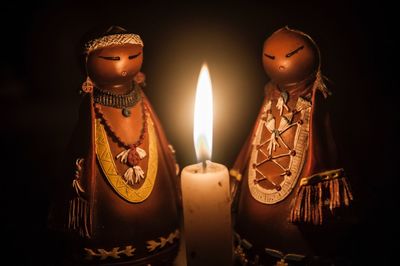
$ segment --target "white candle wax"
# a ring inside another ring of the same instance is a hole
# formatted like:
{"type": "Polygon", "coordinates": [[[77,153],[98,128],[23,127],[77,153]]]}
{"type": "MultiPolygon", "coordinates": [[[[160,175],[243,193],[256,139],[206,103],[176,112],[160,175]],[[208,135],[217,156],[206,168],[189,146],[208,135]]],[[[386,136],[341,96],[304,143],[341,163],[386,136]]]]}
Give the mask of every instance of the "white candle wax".
{"type": "Polygon", "coordinates": [[[223,165],[208,161],[205,170],[202,163],[188,166],[183,169],[181,174],[182,192],[184,219],[184,234],[186,245],[186,257],[188,266],[211,266],[215,265],[222,266],[228,266],[233,264],[233,247],[231,217],[231,203],[229,177],[227,168],[223,165]]]}

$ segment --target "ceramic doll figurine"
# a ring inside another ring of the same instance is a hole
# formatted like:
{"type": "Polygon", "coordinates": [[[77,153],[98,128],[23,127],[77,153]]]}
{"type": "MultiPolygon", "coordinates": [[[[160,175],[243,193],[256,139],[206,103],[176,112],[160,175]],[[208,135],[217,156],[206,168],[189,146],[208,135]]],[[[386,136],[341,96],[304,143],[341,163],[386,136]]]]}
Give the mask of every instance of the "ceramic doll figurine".
{"type": "Polygon", "coordinates": [[[86,43],[84,52],[88,78],[82,86],[84,96],[80,110],[78,123],[73,135],[67,162],[67,169],[63,174],[58,195],[50,215],[50,224],[54,228],[63,230],[70,244],[72,265],[171,265],[178,251],[179,237],[179,212],[180,200],[177,192],[176,167],[173,151],[164,134],[160,123],[142,89],[144,84],[144,76],[140,71],[143,59],[143,43],[139,35],[133,34],[120,27],[112,26],[104,34],[86,43]]]}
{"type": "Polygon", "coordinates": [[[231,175],[241,180],[238,186],[235,229],[238,241],[236,252],[239,261],[244,265],[323,265],[333,263],[332,259],[335,255],[336,236],[339,235],[341,223],[336,216],[344,207],[349,205],[353,198],[344,170],[338,165],[335,145],[330,127],[329,112],[326,102],[330,93],[325,85],[321,74],[319,49],[313,40],[305,33],[285,27],[274,32],[264,43],[262,58],[264,68],[271,81],[265,86],[265,98],[251,135],[242,149],[231,171],[231,175]]]}

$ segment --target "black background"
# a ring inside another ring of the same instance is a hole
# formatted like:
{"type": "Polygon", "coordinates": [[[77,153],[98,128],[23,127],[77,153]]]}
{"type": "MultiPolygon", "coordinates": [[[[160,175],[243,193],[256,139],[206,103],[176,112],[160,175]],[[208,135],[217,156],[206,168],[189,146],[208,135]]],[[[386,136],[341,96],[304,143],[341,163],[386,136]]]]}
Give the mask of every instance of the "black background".
{"type": "Polygon", "coordinates": [[[16,261],[18,265],[50,265],[51,251],[46,232],[46,217],[50,201],[49,192],[54,184],[58,164],[76,119],[80,100],[77,91],[85,77],[80,66],[79,46],[83,36],[94,27],[120,25],[140,35],[145,43],[143,72],[147,75],[147,94],[162,122],[170,142],[175,146],[180,167],[196,162],[192,140],[192,120],[195,88],[201,65],[206,60],[210,69],[214,92],[214,138],[213,161],[231,166],[253,124],[262,101],[264,84],[268,81],[261,64],[261,51],[263,42],[272,32],[285,25],[309,33],[320,47],[322,58],[322,71],[331,81],[328,85],[334,93],[332,111],[334,130],[342,160],[351,182],[356,198],[354,211],[359,219],[347,246],[354,265],[382,265],[394,259],[395,246],[398,229],[395,218],[398,208],[396,193],[398,146],[394,129],[399,120],[395,104],[397,84],[396,70],[398,49],[394,41],[397,33],[395,8],[381,1],[374,3],[359,2],[343,3],[335,1],[326,2],[248,1],[230,1],[215,3],[200,0],[195,3],[120,1],[78,3],[61,1],[57,4],[45,1],[34,4],[8,4],[1,8],[0,92],[2,172],[2,213],[3,244],[8,248],[1,256],[16,261]]]}

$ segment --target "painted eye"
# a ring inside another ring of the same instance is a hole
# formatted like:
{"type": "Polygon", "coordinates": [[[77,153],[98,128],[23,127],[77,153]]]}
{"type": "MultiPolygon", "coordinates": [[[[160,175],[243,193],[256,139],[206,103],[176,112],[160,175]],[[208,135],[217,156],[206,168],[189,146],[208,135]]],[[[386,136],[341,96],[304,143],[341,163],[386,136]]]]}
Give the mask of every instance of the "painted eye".
{"type": "Polygon", "coordinates": [[[139,54],[133,55],[131,55],[127,58],[132,59],[137,58],[140,54],[141,56],[141,52],[137,53],[139,54]]]}
{"type": "Polygon", "coordinates": [[[266,53],[264,53],[264,56],[268,57],[270,59],[274,60],[275,58],[275,56],[270,55],[266,53]]]}
{"type": "Polygon", "coordinates": [[[286,55],[287,59],[288,58],[292,56],[297,53],[304,48],[304,45],[301,46],[287,54],[286,55]]]}
{"type": "Polygon", "coordinates": [[[100,56],[98,57],[106,60],[116,61],[120,60],[120,57],[118,56],[100,56]]]}

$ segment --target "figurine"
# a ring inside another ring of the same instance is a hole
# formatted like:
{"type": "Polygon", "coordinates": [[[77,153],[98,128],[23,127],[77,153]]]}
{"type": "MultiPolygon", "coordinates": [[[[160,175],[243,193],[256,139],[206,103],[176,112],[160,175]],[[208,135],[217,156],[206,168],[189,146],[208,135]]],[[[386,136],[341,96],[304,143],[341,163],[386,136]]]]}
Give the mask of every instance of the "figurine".
{"type": "Polygon", "coordinates": [[[264,69],[270,80],[265,87],[265,98],[251,134],[246,142],[232,168],[231,175],[239,180],[236,195],[235,209],[236,215],[235,228],[237,243],[235,252],[242,265],[293,265],[325,265],[334,262],[336,240],[334,235],[340,235],[339,229],[343,224],[334,217],[349,204],[353,198],[344,170],[338,166],[336,149],[330,126],[329,112],[326,102],[330,93],[325,85],[321,70],[319,49],[311,37],[300,31],[284,27],[273,33],[264,43],[262,58],[264,69]]]}
{"type": "Polygon", "coordinates": [[[168,142],[164,134],[160,123],[142,89],[145,85],[144,74],[140,72],[143,59],[143,43],[139,35],[133,34],[118,26],[112,26],[100,36],[87,42],[84,49],[87,74],[87,80],[82,84],[83,99],[80,110],[78,123],[73,135],[68,154],[67,168],[60,183],[59,198],[54,200],[54,207],[50,213],[50,224],[52,228],[62,230],[69,243],[72,265],[172,265],[178,251],[179,243],[179,226],[180,204],[177,181],[177,166],[172,146],[168,142]]]}

